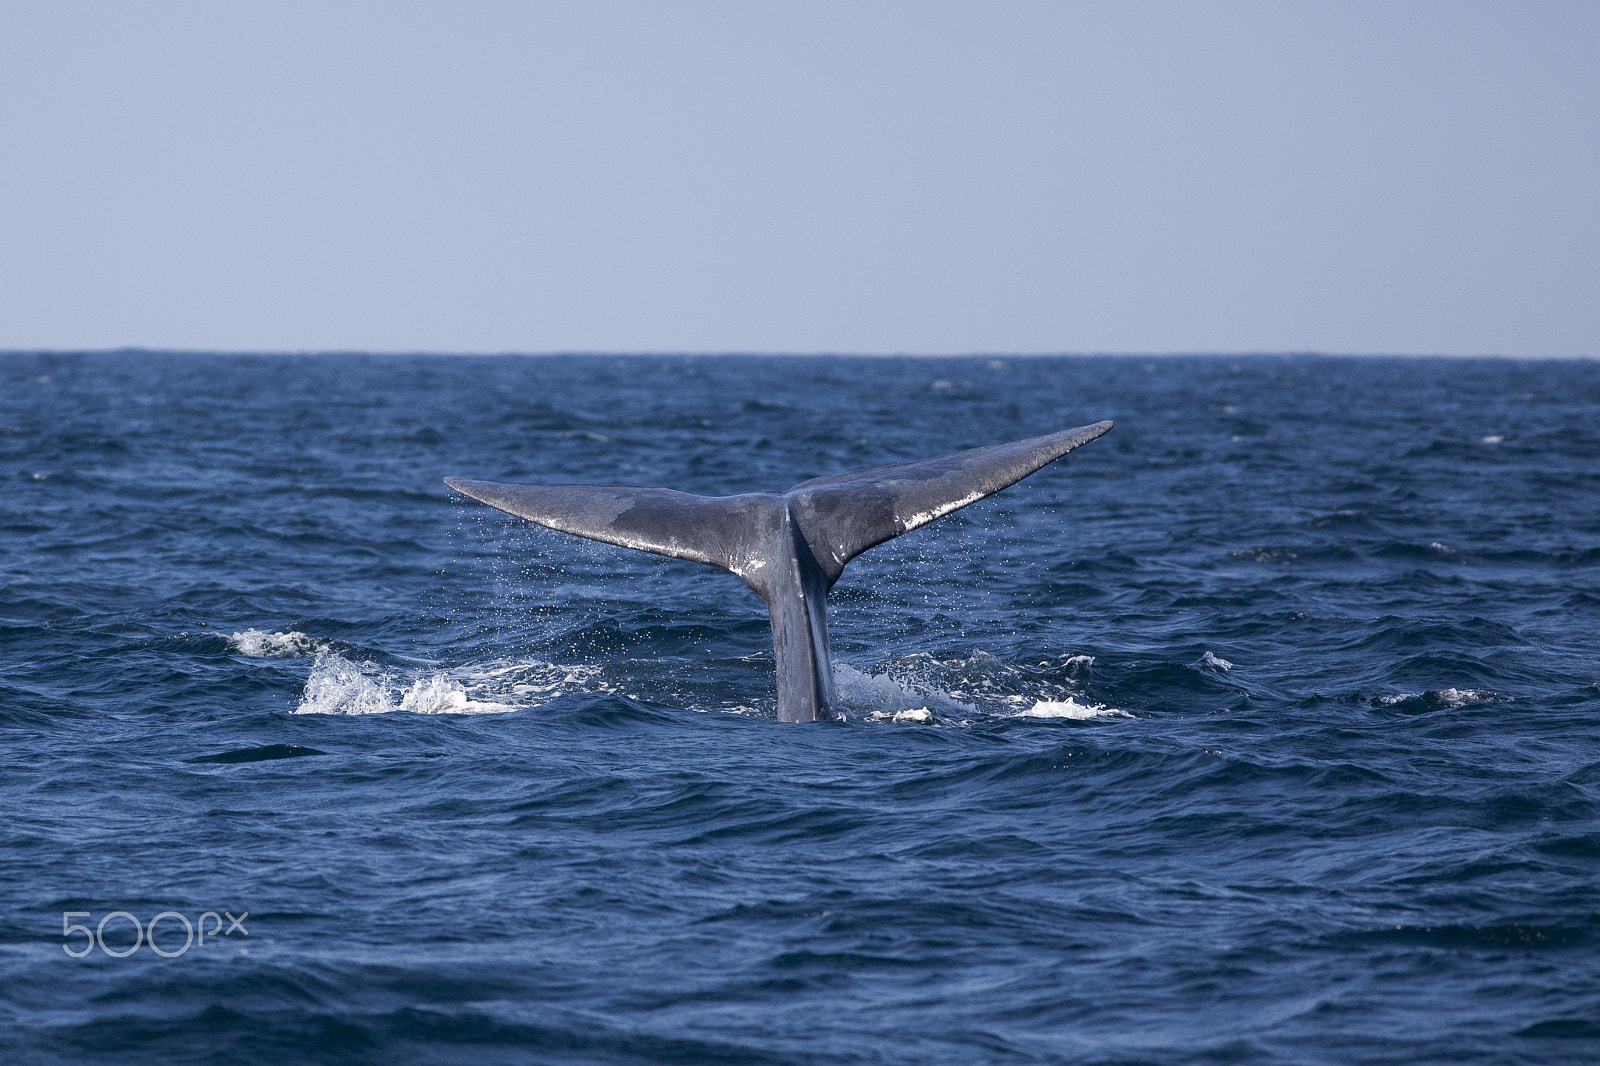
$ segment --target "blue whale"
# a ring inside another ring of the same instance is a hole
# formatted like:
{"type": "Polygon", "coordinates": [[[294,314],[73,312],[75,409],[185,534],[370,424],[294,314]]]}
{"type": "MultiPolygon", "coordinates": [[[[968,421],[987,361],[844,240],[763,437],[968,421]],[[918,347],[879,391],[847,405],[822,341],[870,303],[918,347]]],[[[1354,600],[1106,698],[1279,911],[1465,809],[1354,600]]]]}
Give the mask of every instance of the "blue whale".
{"type": "Polygon", "coordinates": [[[973,449],[921,461],[823,477],[802,482],[784,492],[761,492],[709,498],[664,488],[619,486],[505,484],[450,477],[443,480],[453,489],[500,510],[562,532],[625,547],[714,566],[739,575],[769,606],[775,654],[779,720],[792,723],[834,718],[836,702],[826,624],[826,597],[849,561],[866,550],[1002,490],[1111,429],[1114,423],[1105,421],[1034,438],[973,449]]]}

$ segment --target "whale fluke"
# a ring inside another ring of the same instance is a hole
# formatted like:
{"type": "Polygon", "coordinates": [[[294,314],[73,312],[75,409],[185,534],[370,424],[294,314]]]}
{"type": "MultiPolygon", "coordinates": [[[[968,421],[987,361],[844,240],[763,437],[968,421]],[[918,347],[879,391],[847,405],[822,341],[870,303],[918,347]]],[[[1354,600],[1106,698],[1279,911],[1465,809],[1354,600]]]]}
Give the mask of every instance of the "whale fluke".
{"type": "Polygon", "coordinates": [[[709,498],[662,488],[576,485],[524,485],[446,478],[449,487],[508,513],[560,531],[616,545],[711,565],[739,574],[768,604],[773,627],[780,721],[811,721],[833,716],[834,694],[825,619],[825,596],[851,559],[874,546],[998,492],[1111,429],[1113,422],[1106,421],[1034,438],[974,449],[927,460],[811,479],[784,491],[709,498]]]}

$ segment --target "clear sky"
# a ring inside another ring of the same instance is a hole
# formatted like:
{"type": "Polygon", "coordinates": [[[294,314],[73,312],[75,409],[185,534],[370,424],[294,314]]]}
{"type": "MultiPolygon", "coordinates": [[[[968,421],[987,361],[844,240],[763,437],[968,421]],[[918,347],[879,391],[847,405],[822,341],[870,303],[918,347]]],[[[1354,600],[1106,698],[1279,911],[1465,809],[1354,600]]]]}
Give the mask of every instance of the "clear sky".
{"type": "Polygon", "coordinates": [[[638,3],[0,2],[0,348],[162,347],[247,350],[1041,352],[1287,351],[1600,356],[1600,3],[638,3]]]}

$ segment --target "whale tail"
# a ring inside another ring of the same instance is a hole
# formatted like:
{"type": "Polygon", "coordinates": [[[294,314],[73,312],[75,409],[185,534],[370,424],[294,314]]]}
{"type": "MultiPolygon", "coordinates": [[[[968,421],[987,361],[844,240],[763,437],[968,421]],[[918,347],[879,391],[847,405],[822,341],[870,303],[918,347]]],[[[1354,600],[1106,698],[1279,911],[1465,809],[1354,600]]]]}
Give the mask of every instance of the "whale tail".
{"type": "Polygon", "coordinates": [[[705,497],[662,488],[582,485],[524,485],[446,478],[449,487],[496,508],[556,530],[612,544],[715,566],[738,574],[767,601],[772,616],[781,721],[801,721],[832,717],[834,698],[826,631],[825,597],[849,561],[866,550],[996,493],[1113,428],[1106,421],[1038,437],[970,450],[921,461],[816,478],[781,492],[705,497]]]}

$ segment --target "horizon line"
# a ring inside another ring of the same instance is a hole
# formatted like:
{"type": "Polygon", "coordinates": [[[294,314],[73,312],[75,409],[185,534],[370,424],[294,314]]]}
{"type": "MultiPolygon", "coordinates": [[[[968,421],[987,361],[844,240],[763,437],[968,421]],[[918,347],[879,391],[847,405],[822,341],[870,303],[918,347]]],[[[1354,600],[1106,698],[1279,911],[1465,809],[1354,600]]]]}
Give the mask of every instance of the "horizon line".
{"type": "Polygon", "coordinates": [[[321,348],[295,349],[238,348],[167,348],[127,345],[112,347],[76,348],[0,348],[0,358],[26,356],[148,355],[280,357],[345,357],[588,358],[599,357],[622,358],[676,357],[693,358],[836,358],[881,359],[904,358],[953,359],[1142,358],[1146,359],[1287,357],[1292,358],[1372,359],[1391,358],[1490,359],[1536,361],[1596,359],[1591,353],[1526,355],[1491,352],[1471,353],[1383,351],[1346,352],[1298,349],[1131,351],[977,351],[955,352],[753,350],[735,349],[713,350],[638,349],[464,350],[321,348]]]}

